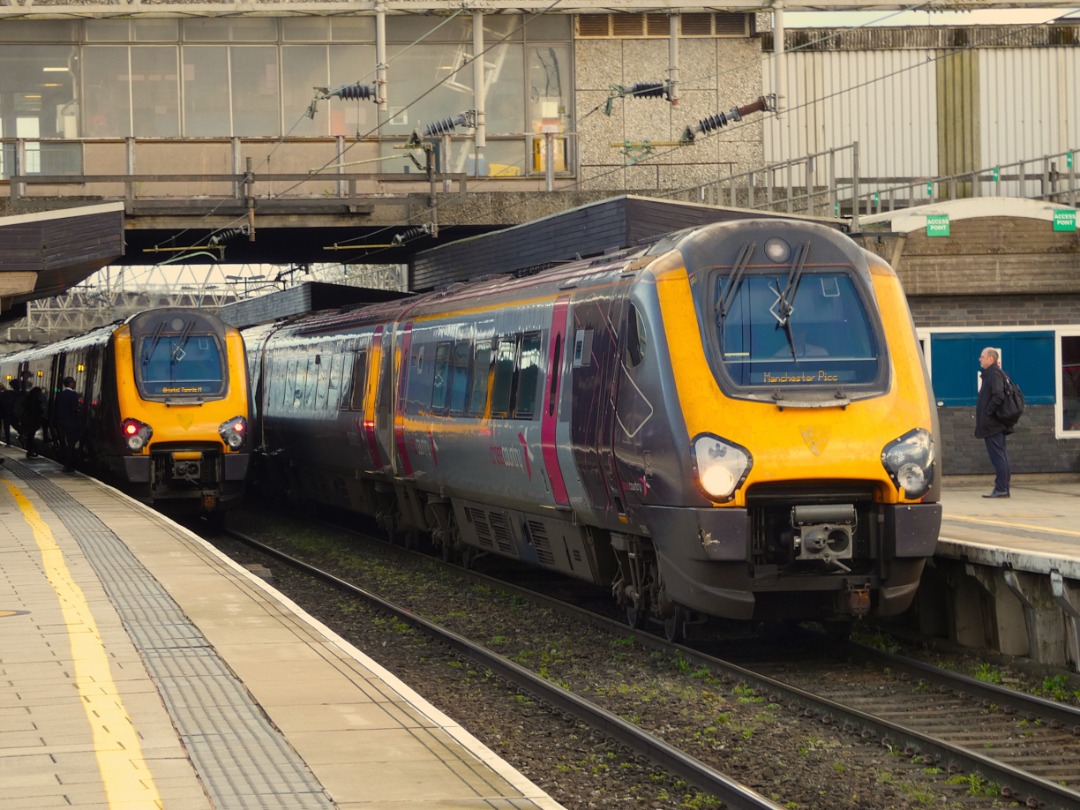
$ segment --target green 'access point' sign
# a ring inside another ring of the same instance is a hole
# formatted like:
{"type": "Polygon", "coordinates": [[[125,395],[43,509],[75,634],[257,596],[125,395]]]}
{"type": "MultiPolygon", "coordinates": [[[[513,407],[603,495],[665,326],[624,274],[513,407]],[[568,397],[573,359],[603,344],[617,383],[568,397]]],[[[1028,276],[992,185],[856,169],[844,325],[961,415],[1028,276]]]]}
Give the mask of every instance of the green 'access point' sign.
{"type": "Polygon", "coordinates": [[[926,235],[929,237],[945,237],[950,235],[950,223],[948,215],[926,215],[926,235]]]}
{"type": "Polygon", "coordinates": [[[1077,212],[1074,208],[1070,210],[1055,210],[1053,216],[1053,230],[1063,232],[1075,232],[1077,229],[1077,212]]]}

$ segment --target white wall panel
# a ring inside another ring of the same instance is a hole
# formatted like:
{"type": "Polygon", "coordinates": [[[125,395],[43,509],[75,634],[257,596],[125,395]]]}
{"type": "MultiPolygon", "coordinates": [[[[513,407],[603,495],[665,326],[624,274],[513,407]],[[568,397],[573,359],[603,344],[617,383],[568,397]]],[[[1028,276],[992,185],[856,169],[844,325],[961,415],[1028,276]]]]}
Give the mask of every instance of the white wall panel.
{"type": "Polygon", "coordinates": [[[1080,146],[1080,86],[1076,83],[1080,73],[1080,48],[1041,48],[1037,49],[982,49],[979,56],[982,91],[980,125],[982,136],[982,166],[1002,165],[1058,153],[1080,146]]]}
{"type": "MultiPolygon", "coordinates": [[[[937,73],[941,50],[882,50],[791,53],[785,54],[786,99],[782,101],[783,115],[769,119],[764,130],[766,162],[777,162],[859,141],[862,177],[931,177],[939,175],[937,73]]],[[[980,49],[978,60],[980,96],[978,105],[980,154],[975,160],[982,169],[1080,148],[1080,48],[980,49]]],[[[772,55],[763,62],[763,85],[766,92],[777,92],[772,55]]]]}

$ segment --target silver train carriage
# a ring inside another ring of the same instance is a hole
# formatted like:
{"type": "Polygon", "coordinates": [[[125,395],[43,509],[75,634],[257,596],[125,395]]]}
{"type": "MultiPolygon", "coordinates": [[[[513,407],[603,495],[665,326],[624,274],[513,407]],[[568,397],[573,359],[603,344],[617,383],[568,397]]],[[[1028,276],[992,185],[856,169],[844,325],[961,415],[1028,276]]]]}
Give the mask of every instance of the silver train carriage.
{"type": "Polygon", "coordinates": [[[425,531],[448,556],[488,552],[610,587],[633,625],[661,621],[672,638],[681,635],[688,621],[710,616],[749,620],[850,620],[858,615],[897,615],[910,605],[940,529],[936,411],[906,300],[896,275],[884,261],[828,227],[795,221],[751,220],[682,230],[645,247],[552,267],[527,277],[498,276],[401,301],[313,315],[245,332],[259,420],[258,448],[274,481],[304,498],[377,516],[392,531],[425,531]]]}

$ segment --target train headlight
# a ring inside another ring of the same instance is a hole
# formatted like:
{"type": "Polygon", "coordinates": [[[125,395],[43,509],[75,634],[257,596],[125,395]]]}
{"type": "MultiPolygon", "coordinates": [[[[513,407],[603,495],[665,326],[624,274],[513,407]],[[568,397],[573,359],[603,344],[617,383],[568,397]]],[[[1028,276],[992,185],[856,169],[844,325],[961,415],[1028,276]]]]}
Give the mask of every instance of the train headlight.
{"type": "Polygon", "coordinates": [[[241,416],[237,416],[223,423],[219,427],[219,433],[227,446],[231,449],[235,450],[240,448],[243,444],[247,429],[247,421],[241,416]]]}
{"type": "Polygon", "coordinates": [[[129,449],[134,452],[139,452],[144,448],[153,434],[153,429],[148,425],[138,420],[131,418],[123,420],[121,427],[122,434],[129,449]]]}
{"type": "Polygon", "coordinates": [[[710,434],[701,434],[692,441],[692,455],[699,484],[706,494],[717,501],[728,501],[746,478],[752,466],[752,458],[745,448],[710,434]]]}
{"type": "Polygon", "coordinates": [[[930,432],[919,427],[909,432],[885,446],[882,452],[882,463],[896,486],[903,490],[906,498],[918,498],[927,492],[933,480],[934,472],[934,443],[930,432]]]}

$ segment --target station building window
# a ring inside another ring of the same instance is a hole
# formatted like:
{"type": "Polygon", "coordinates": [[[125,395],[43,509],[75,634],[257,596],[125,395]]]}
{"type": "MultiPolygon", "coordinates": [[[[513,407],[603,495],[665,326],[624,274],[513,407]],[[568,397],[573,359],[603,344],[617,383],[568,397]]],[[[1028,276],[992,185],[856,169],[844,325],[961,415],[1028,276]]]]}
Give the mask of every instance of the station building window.
{"type": "Polygon", "coordinates": [[[1080,325],[1042,330],[1018,329],[969,331],[957,329],[939,330],[920,329],[924,351],[930,370],[935,397],[940,407],[971,407],[975,405],[978,392],[979,369],[977,358],[983,347],[990,346],[1000,349],[1004,368],[1013,380],[1022,387],[1027,405],[1055,405],[1055,438],[1080,439],[1080,325]]]}
{"type": "MultiPolygon", "coordinates": [[[[0,21],[0,45],[5,55],[5,69],[0,76],[0,138],[62,139],[135,137],[146,138],[378,136],[387,142],[385,171],[400,172],[410,163],[406,153],[391,148],[427,124],[477,108],[473,90],[472,17],[391,16],[387,22],[390,121],[379,130],[377,106],[369,101],[320,101],[312,118],[306,114],[317,88],[375,81],[375,18],[358,16],[341,18],[269,17],[55,21],[0,21]]],[[[558,171],[566,168],[564,135],[571,129],[571,17],[566,16],[485,15],[484,65],[488,139],[484,165],[477,167],[467,128],[456,134],[442,169],[505,176],[544,171],[535,161],[534,146],[547,130],[560,136],[558,171]]],[[[21,167],[30,171],[56,171],[43,163],[45,146],[33,145],[35,165],[21,167]]],[[[13,154],[9,148],[3,158],[9,168],[13,154]]],[[[82,166],[61,166],[67,173],[82,166]]]]}
{"type": "Polygon", "coordinates": [[[1058,338],[1059,369],[1060,411],[1058,421],[1059,435],[1080,439],[1080,329],[1062,331],[1058,338]]]}

